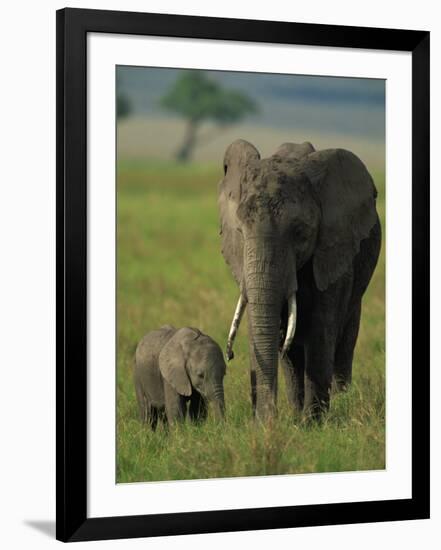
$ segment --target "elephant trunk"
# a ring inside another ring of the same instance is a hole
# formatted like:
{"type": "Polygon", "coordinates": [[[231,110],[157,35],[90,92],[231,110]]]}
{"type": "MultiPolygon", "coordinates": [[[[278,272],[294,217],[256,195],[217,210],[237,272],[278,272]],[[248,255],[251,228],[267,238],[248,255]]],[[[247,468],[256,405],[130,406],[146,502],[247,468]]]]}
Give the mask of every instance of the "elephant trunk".
{"type": "Polygon", "coordinates": [[[277,249],[277,243],[272,239],[261,239],[257,241],[248,242],[245,251],[245,282],[248,305],[248,314],[250,334],[250,351],[252,368],[255,372],[256,388],[256,414],[260,420],[265,421],[276,413],[277,381],[280,320],[283,297],[283,291],[281,283],[283,272],[283,258],[277,249]]]}
{"type": "Polygon", "coordinates": [[[212,401],[213,407],[214,415],[217,420],[222,420],[225,416],[225,409],[224,390],[221,382],[214,385],[212,393],[210,397],[211,403],[212,401]]]}

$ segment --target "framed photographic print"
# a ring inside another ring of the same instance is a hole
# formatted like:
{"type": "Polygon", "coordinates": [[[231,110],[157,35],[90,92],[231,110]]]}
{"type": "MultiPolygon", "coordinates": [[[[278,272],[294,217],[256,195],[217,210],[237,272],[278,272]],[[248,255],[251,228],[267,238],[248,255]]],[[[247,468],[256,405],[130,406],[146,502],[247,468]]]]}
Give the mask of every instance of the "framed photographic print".
{"type": "Polygon", "coordinates": [[[57,539],[72,541],[429,518],[429,32],[72,9],[57,11],[57,539]]]}

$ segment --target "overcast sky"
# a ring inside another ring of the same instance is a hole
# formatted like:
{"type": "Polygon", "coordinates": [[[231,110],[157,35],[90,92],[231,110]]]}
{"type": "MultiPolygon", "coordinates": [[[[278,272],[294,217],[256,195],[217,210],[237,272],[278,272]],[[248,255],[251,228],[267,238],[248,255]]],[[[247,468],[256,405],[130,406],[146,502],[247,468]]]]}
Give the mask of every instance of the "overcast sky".
{"type": "MultiPolygon", "coordinates": [[[[212,78],[227,88],[246,92],[255,100],[259,107],[259,113],[247,118],[247,123],[279,129],[296,128],[308,128],[315,131],[331,132],[377,140],[383,142],[385,137],[385,80],[293,75],[210,71],[204,71],[212,78]]],[[[159,106],[159,100],[182,73],[182,69],[171,69],[118,66],[117,71],[117,91],[126,94],[131,101],[135,114],[159,117],[171,116],[159,106]]]]}

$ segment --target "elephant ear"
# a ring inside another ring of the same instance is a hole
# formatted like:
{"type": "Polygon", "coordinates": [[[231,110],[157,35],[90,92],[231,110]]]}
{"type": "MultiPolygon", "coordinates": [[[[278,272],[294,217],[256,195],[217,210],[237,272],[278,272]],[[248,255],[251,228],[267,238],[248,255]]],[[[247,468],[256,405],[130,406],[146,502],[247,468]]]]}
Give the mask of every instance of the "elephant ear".
{"type": "Polygon", "coordinates": [[[313,186],[321,207],[321,222],[313,258],[313,270],[317,287],[322,291],[351,269],[353,260],[360,250],[360,242],[367,237],[378,219],[375,204],[377,193],[374,183],[368,171],[359,158],[349,151],[338,149],[330,149],[313,153],[305,157],[303,169],[313,186]]]}
{"type": "Polygon", "coordinates": [[[174,335],[166,344],[161,351],[159,355],[159,368],[162,376],[181,396],[190,396],[192,393],[192,386],[186,369],[187,355],[187,351],[185,345],[185,339],[189,337],[184,331],[188,329],[179,329],[174,335]]]}
{"type": "Polygon", "coordinates": [[[246,184],[246,172],[256,166],[261,157],[255,146],[244,140],[235,140],[227,149],[224,156],[224,177],[219,185],[219,194],[218,201],[220,213],[220,232],[222,240],[222,253],[227,263],[230,267],[238,285],[242,280],[243,244],[236,213],[246,184]]]}
{"type": "Polygon", "coordinates": [[[286,159],[301,159],[311,153],[315,152],[315,150],[311,143],[307,142],[300,144],[293,143],[287,142],[280,145],[276,152],[275,152],[273,156],[277,156],[286,159]]]}

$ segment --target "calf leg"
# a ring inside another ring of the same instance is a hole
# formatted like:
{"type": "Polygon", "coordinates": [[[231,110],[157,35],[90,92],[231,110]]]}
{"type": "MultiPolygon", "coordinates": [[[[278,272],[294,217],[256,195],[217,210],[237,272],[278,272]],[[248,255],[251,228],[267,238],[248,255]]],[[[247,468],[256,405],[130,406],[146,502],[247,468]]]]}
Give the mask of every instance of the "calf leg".
{"type": "Polygon", "coordinates": [[[195,422],[198,421],[202,421],[206,419],[207,415],[207,407],[205,401],[199,393],[194,390],[190,402],[189,413],[190,419],[195,422]]]}
{"type": "Polygon", "coordinates": [[[136,388],[136,396],[139,408],[140,420],[144,423],[150,424],[151,428],[155,431],[157,426],[159,415],[158,409],[152,405],[149,398],[143,391],[141,387],[137,385],[136,388]]]}
{"type": "Polygon", "coordinates": [[[167,419],[169,424],[176,422],[184,421],[186,416],[187,408],[187,398],[181,395],[164,379],[164,384],[165,406],[167,419]]]}

